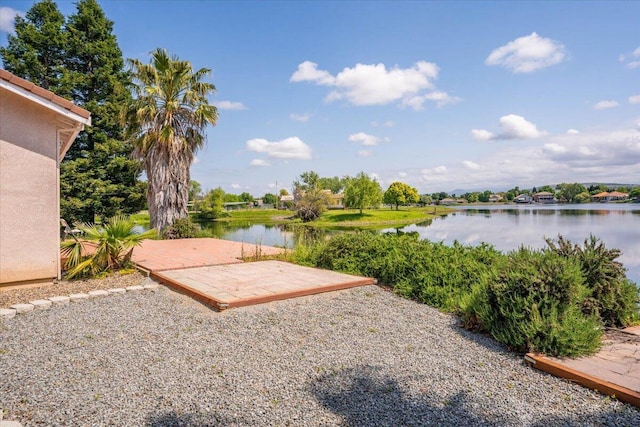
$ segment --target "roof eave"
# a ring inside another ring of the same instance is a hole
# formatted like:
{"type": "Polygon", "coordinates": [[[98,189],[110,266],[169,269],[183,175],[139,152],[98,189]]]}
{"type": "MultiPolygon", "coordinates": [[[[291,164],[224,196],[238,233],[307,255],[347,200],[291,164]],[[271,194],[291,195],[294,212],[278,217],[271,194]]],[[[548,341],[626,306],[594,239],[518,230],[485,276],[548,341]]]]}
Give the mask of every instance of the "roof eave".
{"type": "Polygon", "coordinates": [[[41,97],[21,87],[17,86],[6,80],[0,79],[0,87],[32,101],[58,114],[66,117],[83,125],[91,126],[91,118],[90,116],[86,118],[79,115],[51,101],[41,97]]]}

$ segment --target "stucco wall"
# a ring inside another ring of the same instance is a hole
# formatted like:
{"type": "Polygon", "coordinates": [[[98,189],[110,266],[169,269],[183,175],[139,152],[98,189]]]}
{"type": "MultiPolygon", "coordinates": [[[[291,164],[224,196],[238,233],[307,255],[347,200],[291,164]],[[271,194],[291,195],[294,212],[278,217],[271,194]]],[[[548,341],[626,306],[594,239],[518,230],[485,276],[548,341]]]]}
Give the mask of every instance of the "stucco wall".
{"type": "Polygon", "coordinates": [[[56,119],[55,113],[8,91],[0,88],[0,285],[13,282],[42,280],[56,278],[59,270],[59,211],[56,119]]]}

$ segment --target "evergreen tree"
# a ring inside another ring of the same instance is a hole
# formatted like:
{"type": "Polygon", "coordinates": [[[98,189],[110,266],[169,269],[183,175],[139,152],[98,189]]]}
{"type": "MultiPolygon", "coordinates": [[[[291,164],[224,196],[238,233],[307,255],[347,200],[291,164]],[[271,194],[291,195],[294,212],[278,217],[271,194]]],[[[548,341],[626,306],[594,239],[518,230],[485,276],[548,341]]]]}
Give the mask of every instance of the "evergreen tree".
{"type": "Polygon", "coordinates": [[[0,48],[4,69],[18,76],[26,79],[41,87],[52,91],[61,96],[69,96],[68,91],[62,90],[61,82],[64,66],[66,35],[63,30],[64,24],[64,18],[54,1],[45,0],[35,4],[26,14],[25,17],[15,16],[15,35],[9,34],[7,47],[0,48]]]}
{"type": "Polygon", "coordinates": [[[120,106],[130,102],[130,94],[126,87],[129,77],[124,70],[124,62],[116,38],[112,33],[113,22],[107,19],[96,0],[82,0],[77,3],[77,13],[69,17],[65,28],[68,38],[66,67],[68,72],[68,80],[71,84],[73,102],[92,112],[92,126],[79,135],[66,156],[61,168],[61,211],[63,216],[84,221],[94,221],[95,215],[110,217],[118,213],[133,213],[143,208],[145,200],[144,193],[145,185],[137,180],[141,172],[140,163],[130,157],[133,148],[131,144],[124,141],[123,129],[119,121],[120,106]]]}
{"type": "Polygon", "coordinates": [[[80,0],[77,4],[77,13],[66,20],[52,0],[43,0],[33,5],[24,18],[16,17],[16,36],[8,36],[8,46],[0,51],[5,69],[74,102],[92,113],[92,125],[80,133],[61,165],[61,216],[70,221],[94,222],[96,214],[104,218],[120,213],[131,213],[144,208],[145,184],[138,180],[141,170],[139,163],[131,158],[132,146],[124,142],[122,126],[119,122],[119,106],[128,102],[131,96],[126,88],[129,79],[124,70],[124,62],[115,37],[112,33],[113,22],[107,19],[96,0],[80,0]]]}

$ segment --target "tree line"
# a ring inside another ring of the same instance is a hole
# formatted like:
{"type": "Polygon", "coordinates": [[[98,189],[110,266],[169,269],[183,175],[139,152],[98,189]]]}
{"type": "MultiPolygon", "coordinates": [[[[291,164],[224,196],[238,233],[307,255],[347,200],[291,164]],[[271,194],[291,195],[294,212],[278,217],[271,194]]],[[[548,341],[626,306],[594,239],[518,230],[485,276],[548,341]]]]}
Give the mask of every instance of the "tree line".
{"type": "Polygon", "coordinates": [[[422,195],[420,199],[438,202],[448,198],[463,199],[470,203],[483,202],[489,202],[492,195],[496,194],[502,197],[502,201],[513,201],[517,196],[525,194],[533,196],[535,194],[541,192],[547,192],[553,194],[559,201],[567,203],[586,203],[591,201],[591,197],[599,193],[604,192],[616,191],[629,194],[630,199],[636,199],[640,198],[640,186],[609,186],[605,184],[591,184],[588,186],[578,183],[561,183],[554,186],[546,185],[529,189],[521,189],[517,186],[504,192],[499,192],[495,193],[489,190],[481,192],[467,192],[458,196],[444,192],[438,192],[427,195],[422,195]]]}

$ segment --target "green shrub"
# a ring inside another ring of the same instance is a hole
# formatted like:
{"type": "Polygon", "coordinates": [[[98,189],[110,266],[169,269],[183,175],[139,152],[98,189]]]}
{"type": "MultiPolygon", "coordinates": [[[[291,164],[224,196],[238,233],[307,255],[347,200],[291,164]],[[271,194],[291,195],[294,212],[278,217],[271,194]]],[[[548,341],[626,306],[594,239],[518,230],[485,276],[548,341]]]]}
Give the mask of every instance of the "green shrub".
{"type": "Polygon", "coordinates": [[[638,288],[626,278],[622,265],[615,261],[620,253],[616,250],[607,250],[593,236],[582,248],[571,244],[560,237],[557,245],[549,242],[550,248],[539,251],[523,248],[505,255],[486,244],[474,247],[455,243],[451,246],[420,240],[418,234],[379,234],[371,232],[342,233],[324,242],[297,248],[291,257],[298,263],[376,278],[380,284],[392,286],[396,293],[462,316],[463,324],[468,328],[488,331],[497,340],[518,351],[537,351],[552,355],[575,356],[592,353],[599,348],[603,325],[622,325],[638,321],[638,288]]]}
{"type": "Polygon", "coordinates": [[[590,296],[590,291],[585,285],[580,265],[576,259],[564,257],[553,251],[536,251],[523,248],[512,252],[500,264],[486,284],[474,287],[474,293],[465,309],[464,318],[468,321],[472,318],[481,329],[488,331],[495,339],[518,351],[533,351],[562,356],[576,356],[593,353],[599,348],[602,329],[597,316],[584,314],[582,308],[585,302],[590,296]]]}
{"type": "Polygon", "coordinates": [[[605,326],[616,327],[627,326],[640,320],[638,305],[640,301],[640,289],[626,277],[626,272],[622,264],[616,260],[621,255],[621,251],[617,249],[607,249],[602,241],[593,236],[585,239],[583,248],[577,244],[573,244],[559,235],[557,242],[550,239],[545,239],[550,250],[566,258],[574,258],[579,262],[585,281],[585,285],[591,290],[591,296],[585,303],[583,310],[586,314],[596,314],[605,326]]]}
{"type": "Polygon", "coordinates": [[[178,219],[171,225],[165,228],[162,232],[162,239],[170,239],[193,238],[197,237],[200,229],[187,215],[187,217],[178,219]]]}
{"type": "Polygon", "coordinates": [[[306,249],[306,263],[329,269],[376,278],[382,284],[392,286],[396,292],[405,297],[412,298],[450,312],[460,311],[461,302],[471,291],[471,284],[485,281],[493,264],[500,254],[487,244],[474,248],[455,243],[453,247],[427,241],[420,241],[418,235],[411,234],[393,235],[389,234],[383,235],[370,232],[359,232],[354,234],[342,234],[334,237],[326,243],[316,246],[314,250],[306,249]]]}

